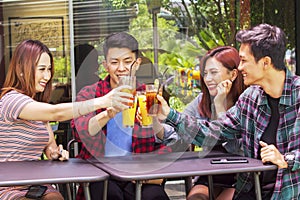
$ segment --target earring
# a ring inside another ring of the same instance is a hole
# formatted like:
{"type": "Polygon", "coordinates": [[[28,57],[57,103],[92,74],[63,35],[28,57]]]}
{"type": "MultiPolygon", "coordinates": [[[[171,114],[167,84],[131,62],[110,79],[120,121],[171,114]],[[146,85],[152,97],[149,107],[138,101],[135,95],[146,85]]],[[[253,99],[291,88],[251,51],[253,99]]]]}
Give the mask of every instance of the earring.
{"type": "Polygon", "coordinates": [[[21,78],[23,75],[23,73],[20,73],[21,78]]]}

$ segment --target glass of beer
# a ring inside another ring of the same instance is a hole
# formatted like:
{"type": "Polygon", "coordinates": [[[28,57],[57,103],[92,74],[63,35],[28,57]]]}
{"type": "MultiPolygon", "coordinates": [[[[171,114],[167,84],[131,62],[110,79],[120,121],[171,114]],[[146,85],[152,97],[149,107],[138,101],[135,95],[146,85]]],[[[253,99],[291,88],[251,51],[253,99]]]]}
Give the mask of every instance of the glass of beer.
{"type": "Polygon", "coordinates": [[[138,102],[139,106],[142,119],[142,127],[145,128],[152,127],[152,116],[149,116],[147,111],[146,102],[146,97],[145,92],[139,92],[138,95],[138,102]]]}
{"type": "Polygon", "coordinates": [[[158,91],[158,87],[156,85],[152,84],[148,84],[147,86],[146,84],[146,104],[148,115],[152,116],[156,116],[157,115],[160,103],[157,98],[158,91]]]}
{"type": "Polygon", "coordinates": [[[134,126],[136,110],[136,106],[137,102],[135,98],[136,94],[136,76],[121,76],[119,79],[119,86],[123,85],[127,85],[131,86],[132,89],[125,89],[121,90],[121,91],[133,94],[134,98],[133,96],[132,102],[131,102],[127,104],[130,108],[122,111],[123,126],[126,127],[132,127],[134,126]]]}

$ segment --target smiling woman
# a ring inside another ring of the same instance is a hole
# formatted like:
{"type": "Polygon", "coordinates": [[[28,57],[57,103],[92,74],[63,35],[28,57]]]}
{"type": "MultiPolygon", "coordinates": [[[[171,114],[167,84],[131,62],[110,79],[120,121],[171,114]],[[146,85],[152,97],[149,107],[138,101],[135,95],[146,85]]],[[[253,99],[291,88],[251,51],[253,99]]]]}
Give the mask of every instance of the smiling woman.
{"type": "Polygon", "coordinates": [[[38,63],[35,74],[35,82],[36,92],[43,92],[46,86],[48,81],[51,79],[52,75],[50,59],[50,56],[46,53],[42,53],[38,62],[38,63]]]}
{"type": "MultiPolygon", "coordinates": [[[[244,87],[242,76],[238,69],[240,60],[238,51],[234,48],[230,46],[220,46],[208,51],[202,58],[200,64],[200,69],[202,76],[200,77],[202,93],[188,105],[184,111],[184,113],[192,116],[196,116],[199,119],[215,120],[220,113],[224,112],[234,105],[240,95],[243,91],[245,86],[244,87]]],[[[232,185],[235,183],[235,174],[230,174],[226,175],[221,175],[213,176],[214,190],[214,194],[216,198],[225,200],[232,199],[235,190],[232,185]]],[[[189,200],[193,200],[201,198],[208,198],[207,177],[202,176],[197,179],[187,198],[189,200]]],[[[239,154],[240,152],[239,142],[228,140],[227,143],[218,144],[213,147],[213,150],[217,151],[234,153],[239,154]]],[[[203,144],[202,148],[206,151],[211,150],[203,144]]]]}
{"type": "MultiPolygon", "coordinates": [[[[117,88],[113,90],[105,96],[86,101],[74,103],[68,103],[52,105],[47,103],[50,98],[52,87],[52,78],[54,73],[53,58],[51,53],[46,45],[36,40],[25,40],[18,45],[13,55],[0,97],[0,144],[0,162],[28,160],[37,160],[44,152],[48,159],[59,160],[63,161],[68,159],[69,155],[68,151],[64,150],[62,145],[57,146],[49,121],[62,121],[71,119],[102,108],[112,107],[110,108],[122,110],[128,108],[125,104],[129,101],[128,98],[132,98],[131,94],[120,92],[123,88],[131,88],[125,86],[117,88]]],[[[0,199],[19,199],[25,197],[29,190],[29,186],[19,186],[17,187],[0,187],[0,199]]],[[[53,199],[63,199],[62,195],[50,185],[46,185],[42,200],[53,199]]]]}

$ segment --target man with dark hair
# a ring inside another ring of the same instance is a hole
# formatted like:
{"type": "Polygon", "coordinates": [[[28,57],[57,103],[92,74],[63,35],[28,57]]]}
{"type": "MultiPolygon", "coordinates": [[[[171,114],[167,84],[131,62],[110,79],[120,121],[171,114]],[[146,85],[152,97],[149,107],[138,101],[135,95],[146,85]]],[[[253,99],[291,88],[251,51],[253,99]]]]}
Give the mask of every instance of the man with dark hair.
{"type": "MultiPolygon", "coordinates": [[[[78,157],[85,159],[92,158],[100,159],[104,156],[122,156],[118,153],[130,153],[140,153],[155,152],[159,153],[170,152],[169,148],[161,144],[156,143],[156,137],[152,128],[143,128],[136,122],[133,128],[123,128],[118,122],[122,121],[122,113],[112,108],[98,110],[95,113],[74,119],[72,122],[73,134],[77,141],[81,141],[82,147],[78,157]],[[126,140],[116,136],[117,141],[112,141],[112,135],[118,135],[122,132],[125,132],[126,140]],[[125,149],[122,150],[120,146],[110,145],[115,142],[121,142],[125,149]]],[[[92,85],[84,87],[77,95],[77,101],[81,101],[106,95],[111,90],[117,87],[121,76],[135,75],[135,71],[138,70],[141,60],[138,56],[138,42],[134,37],[124,32],[115,33],[107,37],[104,43],[103,48],[105,59],[102,63],[109,74],[106,78],[92,85]]],[[[109,180],[108,185],[108,200],[130,200],[135,199],[135,183],[128,181],[123,181],[109,180]]],[[[150,180],[142,186],[142,195],[143,199],[152,200],[160,199],[161,200],[167,200],[169,199],[162,185],[162,179],[157,180],[150,180]]],[[[92,199],[101,199],[103,195],[103,182],[90,183],[91,195],[92,199]]],[[[83,199],[82,187],[77,193],[77,199],[83,199]]],[[[144,89],[146,86],[137,83],[137,90],[144,89]]]]}
{"type": "MultiPolygon", "coordinates": [[[[278,170],[261,173],[262,199],[281,199],[298,200],[300,196],[300,153],[299,149],[300,145],[300,117],[299,113],[300,105],[300,78],[291,74],[284,64],[284,59],[286,44],[286,37],[284,33],[280,28],[266,24],[261,24],[248,30],[242,30],[237,33],[236,37],[237,41],[241,43],[239,53],[241,61],[238,68],[243,74],[244,83],[249,86],[241,95],[235,105],[225,113],[217,120],[209,122],[181,114],[169,108],[163,98],[157,96],[162,103],[162,109],[158,118],[175,127],[178,133],[184,138],[198,145],[213,145],[217,142],[226,141],[226,139],[235,139],[242,138],[244,152],[245,156],[253,158],[261,159],[263,163],[271,163],[278,166],[278,170]]],[[[241,173],[238,178],[235,195],[234,199],[255,199],[255,194],[253,176],[248,173],[241,173]]]]}

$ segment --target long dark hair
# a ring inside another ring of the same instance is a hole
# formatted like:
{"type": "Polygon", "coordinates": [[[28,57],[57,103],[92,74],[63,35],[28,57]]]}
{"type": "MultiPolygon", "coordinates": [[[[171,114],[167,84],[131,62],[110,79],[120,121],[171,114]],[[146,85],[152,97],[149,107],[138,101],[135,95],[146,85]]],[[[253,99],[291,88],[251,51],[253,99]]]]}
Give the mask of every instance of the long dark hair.
{"type": "MultiPolygon", "coordinates": [[[[221,46],[223,47],[218,47],[207,52],[202,58],[200,62],[200,70],[201,74],[200,79],[201,83],[202,99],[198,106],[200,115],[204,117],[211,118],[212,114],[211,106],[212,102],[208,89],[204,81],[202,74],[204,74],[205,66],[206,68],[206,63],[208,59],[213,57],[218,61],[226,68],[230,71],[234,70],[232,69],[237,69],[240,61],[239,55],[238,51],[234,48],[230,46],[221,46]]],[[[235,103],[237,100],[239,96],[243,91],[245,89],[241,73],[238,70],[238,74],[236,78],[233,82],[232,88],[226,98],[227,102],[231,102],[235,103]]],[[[232,105],[228,104],[227,103],[226,108],[229,109],[232,105]]]]}
{"type": "Polygon", "coordinates": [[[9,91],[14,90],[33,98],[34,99],[41,102],[47,102],[49,101],[52,89],[52,80],[54,73],[53,57],[48,47],[41,42],[37,40],[25,40],[19,44],[16,48],[12,57],[1,94],[0,98],[9,91]],[[36,93],[35,78],[36,68],[39,60],[42,53],[46,53],[50,56],[51,70],[51,78],[47,83],[44,91],[42,92],[36,93]]]}

